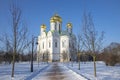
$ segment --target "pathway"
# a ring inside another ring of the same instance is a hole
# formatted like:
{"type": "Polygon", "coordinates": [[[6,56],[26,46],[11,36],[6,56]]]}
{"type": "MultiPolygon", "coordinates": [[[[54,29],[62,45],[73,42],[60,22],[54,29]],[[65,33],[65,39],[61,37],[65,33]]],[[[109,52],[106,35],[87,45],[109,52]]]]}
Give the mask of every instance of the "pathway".
{"type": "Polygon", "coordinates": [[[33,80],[88,80],[83,77],[77,74],[71,70],[69,69],[65,66],[60,63],[51,63],[51,64],[46,70],[42,72],[32,79],[33,80]]]}

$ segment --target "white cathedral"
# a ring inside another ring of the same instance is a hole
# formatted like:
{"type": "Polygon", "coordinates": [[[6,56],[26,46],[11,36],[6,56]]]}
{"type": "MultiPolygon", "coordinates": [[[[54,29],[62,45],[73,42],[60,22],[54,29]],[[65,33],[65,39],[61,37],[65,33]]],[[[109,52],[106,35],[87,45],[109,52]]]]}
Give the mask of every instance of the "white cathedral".
{"type": "Polygon", "coordinates": [[[67,23],[66,30],[63,31],[62,28],[62,18],[56,14],[55,15],[51,17],[50,22],[50,30],[48,31],[46,31],[46,25],[44,24],[42,24],[40,28],[41,32],[39,36],[38,37],[37,53],[37,59],[38,61],[42,61],[45,60],[46,56],[47,57],[47,61],[51,62],[58,61],[62,62],[65,61],[69,61],[71,57],[71,55],[70,55],[72,51],[73,45],[72,43],[75,41],[75,36],[72,32],[72,25],[71,23],[67,23]]]}

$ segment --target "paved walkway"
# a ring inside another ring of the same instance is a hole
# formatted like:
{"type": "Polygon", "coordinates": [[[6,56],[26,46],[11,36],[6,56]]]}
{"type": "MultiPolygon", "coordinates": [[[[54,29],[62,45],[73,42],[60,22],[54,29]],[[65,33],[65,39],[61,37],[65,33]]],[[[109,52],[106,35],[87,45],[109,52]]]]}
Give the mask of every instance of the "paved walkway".
{"type": "Polygon", "coordinates": [[[34,78],[31,80],[88,80],[83,77],[77,74],[71,70],[69,69],[65,66],[60,63],[52,63],[47,69],[39,74],[34,78]]]}

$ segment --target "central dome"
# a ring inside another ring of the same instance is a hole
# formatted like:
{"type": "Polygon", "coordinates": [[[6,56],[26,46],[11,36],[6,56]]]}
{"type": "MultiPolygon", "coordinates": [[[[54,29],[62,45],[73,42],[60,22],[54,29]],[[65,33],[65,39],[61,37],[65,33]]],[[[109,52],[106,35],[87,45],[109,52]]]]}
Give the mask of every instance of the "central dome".
{"type": "Polygon", "coordinates": [[[52,17],[51,16],[50,22],[54,22],[59,21],[57,22],[62,22],[62,21],[61,17],[56,14],[52,17]]]}

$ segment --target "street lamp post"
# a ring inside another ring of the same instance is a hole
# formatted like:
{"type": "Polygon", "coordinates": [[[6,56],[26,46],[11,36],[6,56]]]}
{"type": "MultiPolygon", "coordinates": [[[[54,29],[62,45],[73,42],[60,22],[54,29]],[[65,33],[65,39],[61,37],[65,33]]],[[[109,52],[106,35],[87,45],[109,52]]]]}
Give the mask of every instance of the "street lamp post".
{"type": "Polygon", "coordinates": [[[32,35],[32,50],[31,61],[31,72],[33,72],[33,54],[34,42],[34,37],[32,35]]]}
{"type": "Polygon", "coordinates": [[[40,55],[40,47],[39,45],[38,57],[38,66],[39,68],[39,64],[40,60],[39,61],[40,57],[39,59],[40,55]]]}
{"type": "MultiPolygon", "coordinates": [[[[32,49],[31,62],[31,72],[33,72],[33,56],[34,44],[34,38],[38,38],[37,37],[33,37],[32,35],[32,49]]],[[[37,42],[36,44],[38,44],[37,42]]]]}

